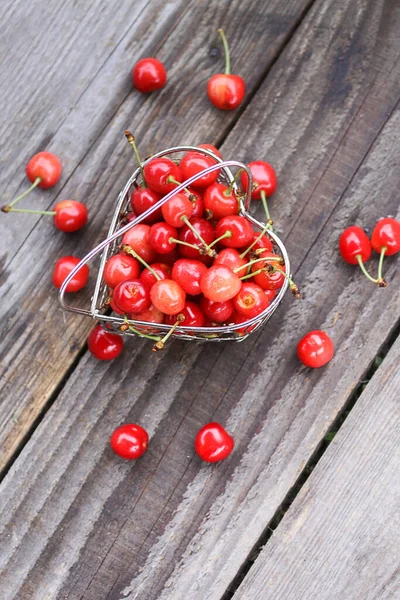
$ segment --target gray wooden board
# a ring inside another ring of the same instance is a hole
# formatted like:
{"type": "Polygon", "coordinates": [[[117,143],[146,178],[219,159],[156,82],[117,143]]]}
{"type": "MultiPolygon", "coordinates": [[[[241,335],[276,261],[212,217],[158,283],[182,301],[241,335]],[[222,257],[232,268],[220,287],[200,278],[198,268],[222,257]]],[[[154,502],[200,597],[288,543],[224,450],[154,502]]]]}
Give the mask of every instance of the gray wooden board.
{"type": "Polygon", "coordinates": [[[267,600],[271,599],[292,600],[397,600],[400,591],[399,559],[400,520],[399,516],[400,496],[400,337],[363,393],[346,421],[279,526],[260,554],[233,598],[237,600],[267,600]]]}
{"type": "MultiPolygon", "coordinates": [[[[81,349],[91,325],[88,319],[70,318],[62,315],[50,279],[54,262],[60,256],[68,254],[83,255],[104,237],[118,193],[131,173],[134,165],[133,155],[122,134],[128,126],[137,134],[143,154],[175,144],[212,141],[221,137],[237,118],[237,112],[219,112],[208,101],[205,91],[207,77],[223,68],[223,59],[216,29],[220,24],[224,27],[232,46],[232,66],[245,75],[250,94],[284,44],[308,3],[304,0],[292,0],[283,5],[277,0],[266,3],[222,1],[186,3],[165,3],[160,0],[147,5],[113,50],[104,54],[102,65],[91,65],[96,74],[79,97],[70,100],[73,106],[51,138],[49,149],[58,152],[66,163],[65,176],[61,188],[36,193],[34,201],[41,197],[44,209],[56,199],[74,197],[88,202],[91,224],[84,230],[68,236],[55,231],[48,218],[38,220],[32,215],[22,221],[13,214],[0,217],[6,264],[1,280],[2,321],[0,342],[1,368],[0,444],[1,450],[0,469],[13,454],[81,349]],[[170,82],[162,92],[148,97],[131,91],[130,72],[133,59],[145,53],[151,55],[157,46],[159,56],[168,66],[170,82]],[[209,56],[210,48],[217,46],[218,57],[209,56]]],[[[69,43],[69,36],[75,39],[75,27],[66,27],[58,43],[69,43]]],[[[42,144],[43,130],[38,124],[35,151],[42,144]]],[[[22,165],[18,172],[19,190],[25,185],[22,165]]],[[[40,111],[40,97],[33,96],[34,111],[40,111]]],[[[110,7],[101,13],[108,24],[110,7]]],[[[20,146],[19,138],[14,141],[13,156],[20,146]]],[[[14,11],[24,11],[22,2],[14,11]]],[[[47,111],[42,116],[42,122],[47,120],[47,111]]],[[[94,34],[86,25],[89,37],[94,34]]],[[[50,95],[49,103],[57,100],[50,95]]],[[[9,198],[17,191],[12,188],[9,198]]],[[[78,46],[82,54],[86,48],[78,46]]]]}
{"type": "Polygon", "coordinates": [[[337,257],[336,244],[340,230],[355,219],[371,227],[378,215],[398,211],[397,191],[400,181],[398,142],[399,112],[393,110],[399,95],[396,73],[398,53],[393,41],[399,13],[384,4],[344,3],[336,21],[330,11],[338,3],[318,4],[243,115],[222,149],[229,155],[243,136],[243,153],[249,155],[252,145],[273,156],[286,174],[276,198],[276,214],[292,208],[292,216],[286,215],[288,245],[306,294],[303,302],[295,304],[288,298],[265,329],[242,344],[200,345],[174,342],[164,354],[153,356],[147,344],[136,340],[114,364],[102,365],[85,355],[4,480],[0,499],[2,539],[0,561],[5,567],[2,585],[10,598],[122,598],[220,598],[356,384],[391,331],[399,315],[395,259],[388,262],[387,277],[393,284],[383,291],[367,285],[355,269],[345,266],[337,257]],[[202,465],[193,452],[193,437],[202,423],[215,417],[235,435],[236,448],[230,459],[216,466],[202,465]],[[110,452],[106,441],[114,426],[124,421],[140,421],[152,436],[147,455],[135,464],[119,462],[110,452]],[[309,372],[295,360],[295,343],[304,332],[317,326],[329,330],[337,347],[335,358],[325,370],[309,372]],[[347,77],[352,84],[340,101],[334,99],[336,88],[321,107],[319,101],[339,54],[353,45],[355,28],[371,50],[361,56],[348,50],[347,77]],[[296,147],[286,146],[290,130],[308,169],[294,180],[289,163],[296,165],[296,147]],[[302,54],[311,45],[322,57],[311,64],[302,54]],[[247,134],[241,133],[240,126],[258,118],[259,130],[247,126],[247,134]],[[279,103],[272,100],[284,89],[285,94],[279,120],[279,103]],[[275,124],[271,137],[259,135],[275,124]],[[288,88],[285,73],[293,78],[288,88]],[[371,322],[377,331],[371,336],[371,322]]]}

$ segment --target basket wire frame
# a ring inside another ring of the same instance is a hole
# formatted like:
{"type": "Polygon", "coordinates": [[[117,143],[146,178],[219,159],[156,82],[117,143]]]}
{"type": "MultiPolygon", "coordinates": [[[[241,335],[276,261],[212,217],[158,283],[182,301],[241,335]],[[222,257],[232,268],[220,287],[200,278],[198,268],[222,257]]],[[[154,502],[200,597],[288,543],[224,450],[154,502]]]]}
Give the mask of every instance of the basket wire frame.
{"type": "MultiPolygon", "coordinates": [[[[224,161],[209,150],[192,146],[175,146],[157,153],[142,162],[142,167],[152,159],[190,151],[199,152],[214,159],[215,164],[188,179],[166,195],[152,207],[122,227],[118,228],[123,215],[129,210],[131,193],[141,179],[141,171],[139,167],[135,170],[118,196],[117,203],[106,239],[99,244],[82,259],[63,282],[59,292],[59,301],[64,310],[89,316],[125,335],[139,335],[127,329],[124,333],[120,329],[122,325],[130,325],[145,336],[165,336],[173,326],[126,319],[121,316],[107,314],[106,300],[109,296],[109,291],[103,280],[104,268],[108,258],[114,254],[121,238],[125,233],[159,208],[177,193],[188,187],[200,177],[216,170],[221,170],[217,180],[232,184],[235,194],[239,191],[230,167],[235,167],[246,172],[248,177],[247,191],[244,196],[240,196],[240,207],[239,214],[245,217],[260,232],[265,228],[265,224],[257,220],[249,213],[251,201],[252,175],[247,165],[235,160],[224,161]],[[67,304],[65,294],[68,284],[83,265],[87,264],[100,254],[100,265],[89,310],[67,304]]],[[[277,308],[289,286],[287,278],[270,305],[259,315],[239,324],[230,324],[217,327],[199,327],[178,325],[171,336],[189,340],[214,341],[242,341],[268,321],[277,308]]],[[[279,254],[284,258],[286,273],[290,276],[290,261],[284,244],[273,231],[268,229],[267,233],[275,247],[279,248],[279,254]]]]}

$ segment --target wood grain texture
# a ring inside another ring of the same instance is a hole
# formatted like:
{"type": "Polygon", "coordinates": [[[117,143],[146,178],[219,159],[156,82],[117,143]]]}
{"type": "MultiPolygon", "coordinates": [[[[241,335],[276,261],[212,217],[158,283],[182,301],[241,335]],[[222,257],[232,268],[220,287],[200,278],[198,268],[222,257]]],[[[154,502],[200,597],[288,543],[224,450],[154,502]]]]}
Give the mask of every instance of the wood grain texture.
{"type": "MultiPolygon", "coordinates": [[[[0,221],[4,230],[10,227],[15,255],[9,260],[1,278],[1,301],[4,318],[1,326],[0,353],[2,357],[0,393],[3,400],[0,406],[0,470],[14,453],[34,421],[76,358],[91,326],[90,320],[66,317],[60,311],[55,290],[51,287],[50,276],[56,257],[69,254],[83,255],[104,237],[117,195],[131,173],[134,163],[132,152],[124,139],[123,132],[127,127],[135,129],[143,154],[174,144],[213,141],[234,123],[236,113],[218,111],[207,101],[204,84],[211,73],[221,69],[223,62],[215,29],[217,23],[224,26],[236,53],[231,57],[238,71],[248,72],[247,81],[249,93],[256,86],[264,70],[271,64],[307,5],[306,0],[292,0],[283,6],[276,0],[264,4],[223,1],[166,4],[160,1],[152,2],[128,30],[121,41],[106,60],[53,137],[51,149],[62,149],[71,158],[66,169],[67,180],[56,197],[75,197],[86,202],[90,212],[90,226],[85,230],[69,236],[61,235],[46,219],[34,220],[35,228],[19,225],[15,215],[4,216],[0,221]],[[132,92],[129,79],[132,57],[153,48],[159,44],[158,56],[167,64],[171,84],[159,93],[148,97],[132,92]],[[209,50],[217,44],[218,57],[209,56],[209,50]],[[179,19],[179,26],[171,27],[174,20],[179,19]],[[187,13],[180,14],[184,4],[187,13]]],[[[108,20],[108,11],[103,14],[103,20],[108,20]]],[[[51,202],[55,194],[50,192],[51,202]]]]}
{"type": "Polygon", "coordinates": [[[399,507],[400,503],[400,481],[398,476],[400,461],[400,337],[358,401],[348,418],[258,558],[234,596],[234,600],[266,600],[278,598],[288,600],[396,600],[400,587],[398,541],[400,537],[399,507]]]}

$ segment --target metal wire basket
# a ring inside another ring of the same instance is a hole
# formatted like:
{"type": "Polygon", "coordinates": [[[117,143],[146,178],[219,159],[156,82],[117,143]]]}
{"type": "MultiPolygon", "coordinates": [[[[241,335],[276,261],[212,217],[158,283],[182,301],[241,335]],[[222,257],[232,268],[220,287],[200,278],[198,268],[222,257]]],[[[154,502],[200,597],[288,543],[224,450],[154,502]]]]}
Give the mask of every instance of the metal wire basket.
{"type": "MultiPolygon", "coordinates": [[[[84,257],[63,282],[59,294],[59,301],[64,310],[92,317],[108,328],[115,330],[125,335],[140,335],[157,339],[165,336],[173,326],[164,324],[158,324],[124,318],[119,315],[111,314],[107,304],[109,290],[103,279],[103,273],[106,262],[116,251],[123,235],[130,229],[144,220],[176,194],[189,186],[203,175],[219,170],[218,181],[231,185],[239,200],[240,209],[239,214],[246,218],[256,230],[262,231],[266,226],[249,213],[251,202],[251,193],[253,182],[251,172],[247,165],[235,160],[225,161],[207,149],[190,146],[176,146],[157,153],[143,161],[143,166],[152,159],[165,156],[174,157],[182,153],[193,151],[201,153],[212,158],[215,163],[200,173],[188,179],[162,198],[159,202],[136,218],[121,227],[124,218],[130,207],[130,197],[133,191],[141,183],[141,171],[138,167],[129,179],[119,195],[108,233],[108,237],[84,257]],[[100,254],[100,263],[94,290],[89,310],[67,304],[65,297],[66,287],[81,267],[93,259],[100,254]],[[248,178],[247,192],[243,194],[239,189],[231,169],[232,167],[246,171],[248,178]]],[[[223,341],[242,341],[255,331],[264,325],[276,310],[289,286],[287,278],[269,306],[259,315],[239,324],[230,324],[212,327],[199,327],[179,325],[173,331],[172,336],[184,339],[218,342],[223,341]]],[[[274,247],[274,251],[284,259],[286,273],[290,276],[290,262],[285,246],[272,230],[266,232],[274,247]]]]}

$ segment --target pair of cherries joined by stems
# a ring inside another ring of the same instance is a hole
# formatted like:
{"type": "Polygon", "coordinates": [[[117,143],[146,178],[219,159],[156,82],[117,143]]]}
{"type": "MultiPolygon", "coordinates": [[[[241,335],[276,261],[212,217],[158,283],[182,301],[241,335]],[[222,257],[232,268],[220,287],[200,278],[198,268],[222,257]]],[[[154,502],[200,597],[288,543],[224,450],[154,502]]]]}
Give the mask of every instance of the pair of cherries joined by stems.
{"type": "Polygon", "coordinates": [[[62,171],[62,166],[60,160],[56,155],[49,152],[39,152],[32,157],[28,162],[26,166],[26,173],[27,177],[32,184],[27,190],[8,204],[4,205],[1,209],[4,213],[26,213],[53,216],[53,221],[56,228],[62,231],[70,233],[79,230],[86,224],[88,216],[87,207],[81,202],[74,200],[62,200],[55,205],[52,211],[48,211],[14,208],[17,203],[37,187],[47,189],[52,187],[59,181],[62,171]]]}
{"type": "MultiPolygon", "coordinates": [[[[241,103],[245,95],[246,87],[243,78],[237,75],[231,75],[229,46],[225,35],[223,29],[218,29],[223,44],[225,57],[225,72],[212,76],[207,83],[207,93],[210,100],[216,107],[222,110],[232,110],[238,107],[241,103]]],[[[155,58],[152,57],[139,60],[134,67],[132,73],[132,78],[133,86],[139,91],[143,93],[150,93],[165,86],[167,79],[167,73],[165,67],[162,62],[155,58]]]]}

